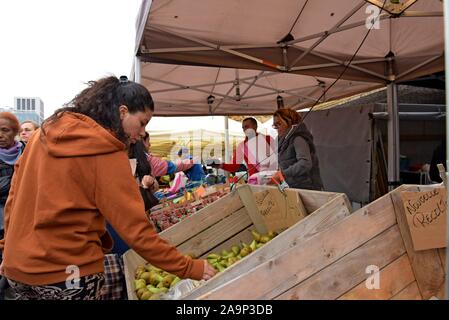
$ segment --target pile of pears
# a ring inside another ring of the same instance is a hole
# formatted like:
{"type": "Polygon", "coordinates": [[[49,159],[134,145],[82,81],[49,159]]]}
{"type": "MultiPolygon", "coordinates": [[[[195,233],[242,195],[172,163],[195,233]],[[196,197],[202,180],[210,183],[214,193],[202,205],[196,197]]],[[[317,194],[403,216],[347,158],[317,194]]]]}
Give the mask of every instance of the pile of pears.
{"type": "Polygon", "coordinates": [[[136,294],[139,300],[160,300],[162,295],[166,293],[178,283],[181,279],[176,276],[151,265],[149,264],[143,266],[138,266],[135,272],[135,280],[134,282],[136,294]]]}
{"type": "Polygon", "coordinates": [[[229,251],[227,250],[222,250],[221,254],[212,253],[207,256],[208,262],[219,272],[221,272],[246,256],[250,254],[254,251],[258,249],[277,236],[277,233],[272,231],[265,235],[262,235],[255,230],[251,230],[253,241],[249,245],[241,241],[241,245],[235,245],[231,247],[229,251]]]}

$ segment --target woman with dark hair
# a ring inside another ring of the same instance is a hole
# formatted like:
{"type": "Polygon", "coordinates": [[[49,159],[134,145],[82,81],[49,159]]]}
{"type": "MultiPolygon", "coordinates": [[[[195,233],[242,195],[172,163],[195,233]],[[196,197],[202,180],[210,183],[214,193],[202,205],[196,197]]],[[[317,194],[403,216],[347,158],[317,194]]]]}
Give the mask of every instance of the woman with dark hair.
{"type": "Polygon", "coordinates": [[[285,178],[288,185],[293,188],[305,189],[322,190],[323,186],[320,174],[318,159],[315,146],[313,142],[313,136],[302,121],[301,116],[294,110],[285,108],[277,110],[273,116],[273,126],[278,132],[278,160],[279,166],[285,178]]]}
{"type": "Polygon", "coordinates": [[[210,279],[216,272],[206,261],[193,259],[184,256],[157,235],[153,227],[145,217],[143,201],[132,174],[126,150],[126,146],[139,140],[145,134],[145,127],[151,118],[154,109],[152,97],[146,88],[123,77],[119,79],[112,76],[93,82],[67,105],[54,113],[32,137],[27,146],[26,151],[16,166],[9,197],[5,207],[5,236],[0,245],[4,258],[0,271],[4,274],[20,299],[99,299],[104,280],[103,267],[104,252],[111,249],[112,241],[106,230],[105,219],[133,249],[150,263],[182,278],[210,279]]]}

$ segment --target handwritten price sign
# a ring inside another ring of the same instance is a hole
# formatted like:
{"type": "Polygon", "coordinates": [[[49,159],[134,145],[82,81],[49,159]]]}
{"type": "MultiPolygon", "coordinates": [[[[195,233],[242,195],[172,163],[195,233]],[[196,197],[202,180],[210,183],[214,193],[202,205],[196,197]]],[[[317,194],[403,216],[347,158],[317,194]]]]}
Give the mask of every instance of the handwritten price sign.
{"type": "Polygon", "coordinates": [[[446,225],[447,221],[447,191],[443,188],[436,188],[432,190],[424,192],[402,192],[401,194],[409,228],[411,233],[414,249],[418,251],[423,250],[446,247],[447,243],[446,225]]]}

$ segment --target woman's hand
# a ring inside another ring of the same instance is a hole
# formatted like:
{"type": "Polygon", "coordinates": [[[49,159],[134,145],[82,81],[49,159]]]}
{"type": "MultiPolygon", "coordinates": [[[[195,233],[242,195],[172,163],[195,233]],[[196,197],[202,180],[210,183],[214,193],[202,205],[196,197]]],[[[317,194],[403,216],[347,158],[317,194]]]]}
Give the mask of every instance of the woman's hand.
{"type": "Polygon", "coordinates": [[[207,260],[203,260],[204,262],[204,268],[202,280],[208,280],[212,278],[217,272],[208,262],[207,260]]]}
{"type": "Polygon", "coordinates": [[[142,179],[141,183],[143,188],[148,189],[153,192],[157,191],[159,189],[159,185],[156,179],[153,177],[149,175],[145,175],[142,179]]]}

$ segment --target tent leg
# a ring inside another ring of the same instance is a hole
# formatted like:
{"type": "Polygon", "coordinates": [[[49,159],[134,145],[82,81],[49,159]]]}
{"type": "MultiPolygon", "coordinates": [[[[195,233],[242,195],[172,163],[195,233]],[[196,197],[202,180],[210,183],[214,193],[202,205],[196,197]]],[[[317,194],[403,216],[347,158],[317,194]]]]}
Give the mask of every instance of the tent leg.
{"type": "MultiPolygon", "coordinates": [[[[227,116],[224,117],[225,133],[225,163],[229,163],[230,161],[230,154],[229,127],[229,117],[227,116]]],[[[229,177],[229,173],[226,171],[225,170],[225,175],[227,178],[229,177]]]]}
{"type": "Polygon", "coordinates": [[[400,156],[399,131],[398,106],[397,95],[397,85],[393,82],[387,86],[387,90],[388,118],[388,175],[389,189],[392,190],[398,186],[400,178],[399,166],[400,156]]]}
{"type": "Polygon", "coordinates": [[[135,71],[134,78],[135,76],[134,81],[138,83],[141,83],[141,61],[139,57],[135,57],[134,62],[134,73],[135,71]]]}

